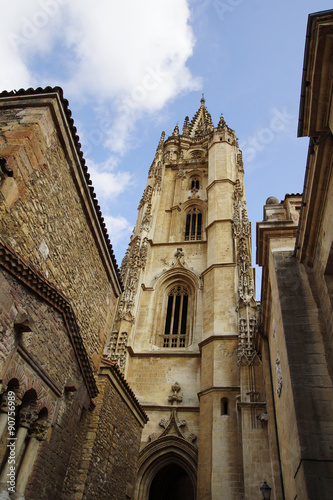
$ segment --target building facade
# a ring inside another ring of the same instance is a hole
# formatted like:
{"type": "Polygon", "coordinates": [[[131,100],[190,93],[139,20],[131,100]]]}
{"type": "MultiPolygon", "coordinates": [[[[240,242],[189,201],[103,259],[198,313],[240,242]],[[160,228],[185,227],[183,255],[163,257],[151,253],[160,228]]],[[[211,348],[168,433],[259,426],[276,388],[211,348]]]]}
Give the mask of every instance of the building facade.
{"type": "Polygon", "coordinates": [[[142,428],[146,420],[145,415],[116,365],[103,360],[103,351],[111,328],[116,300],[122,292],[122,283],[98,204],[87,171],[69,109],[60,88],[0,93],[0,118],[1,126],[0,149],[0,301],[1,334],[0,365],[1,392],[0,435],[0,498],[50,499],[57,498],[125,498],[134,488],[134,472],[142,428]]]}
{"type": "Polygon", "coordinates": [[[143,432],[134,499],[168,498],[202,499],[256,498],[264,480],[279,487],[279,472],[271,463],[276,447],[270,445],[265,385],[260,357],[255,346],[257,315],[251,259],[251,232],[247,214],[242,156],[234,131],[228,127],[222,116],[216,128],[202,98],[199,109],[191,121],[186,116],[182,132],[176,126],[172,135],[167,138],[162,134],[139,207],[137,222],[121,268],[125,291],[118,303],[112,336],[107,352],[108,359],[118,362],[150,420],[143,432]]]}
{"type": "Polygon", "coordinates": [[[264,221],[257,224],[257,261],[263,268],[260,335],[263,365],[271,366],[273,394],[285,499],[331,499],[333,489],[333,395],[332,376],[333,324],[332,301],[333,188],[332,171],[333,157],[332,64],[333,44],[333,10],[309,15],[304,62],[299,121],[298,135],[310,138],[304,185],[303,195],[287,195],[281,203],[274,197],[269,198],[264,209],[264,221]]]}
{"type": "Polygon", "coordinates": [[[332,229],[333,99],[333,11],[309,15],[304,63],[298,136],[310,136],[303,194],[288,194],[281,202],[271,195],[264,207],[264,220],[257,225],[257,263],[263,267],[261,302],[255,300],[251,250],[251,229],[247,214],[242,156],[235,133],[222,118],[215,127],[203,99],[192,121],[186,116],[181,133],[177,125],[169,138],[162,133],[138,210],[137,222],[120,270],[118,269],[68,106],[60,88],[32,89],[0,93],[0,500],[19,499],[205,500],[260,499],[262,486],[270,490],[271,500],[331,500],[333,488],[333,339],[333,233],[332,229]]]}

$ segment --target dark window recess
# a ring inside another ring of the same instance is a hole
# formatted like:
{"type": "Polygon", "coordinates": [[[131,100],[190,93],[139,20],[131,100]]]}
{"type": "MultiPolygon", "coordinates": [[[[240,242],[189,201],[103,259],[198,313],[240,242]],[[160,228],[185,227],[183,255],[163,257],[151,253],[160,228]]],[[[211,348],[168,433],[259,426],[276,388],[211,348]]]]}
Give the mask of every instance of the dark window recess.
{"type": "Polygon", "coordinates": [[[164,335],[163,342],[163,347],[186,347],[186,341],[187,316],[188,312],[188,292],[186,288],[182,286],[177,286],[172,289],[168,297],[167,311],[166,316],[164,335]]]}
{"type": "Polygon", "coordinates": [[[165,329],[165,334],[169,334],[170,332],[171,319],[172,315],[173,296],[170,295],[168,298],[167,314],[166,318],[165,329]]]}
{"type": "Polygon", "coordinates": [[[202,214],[198,209],[194,208],[188,212],[186,216],[185,233],[185,241],[194,240],[201,240],[202,232],[202,214]]]}
{"type": "Polygon", "coordinates": [[[221,415],[228,415],[228,398],[222,398],[221,401],[221,415]]]}

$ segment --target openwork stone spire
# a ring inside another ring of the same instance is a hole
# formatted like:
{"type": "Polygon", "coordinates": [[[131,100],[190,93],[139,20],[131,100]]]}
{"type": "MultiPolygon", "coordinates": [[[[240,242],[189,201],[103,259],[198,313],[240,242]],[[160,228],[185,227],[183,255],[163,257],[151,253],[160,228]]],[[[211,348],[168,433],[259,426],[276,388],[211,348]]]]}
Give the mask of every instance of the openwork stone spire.
{"type": "Polygon", "coordinates": [[[213,124],[212,119],[210,114],[205,106],[205,100],[202,95],[200,107],[194,116],[189,127],[189,133],[190,137],[195,138],[203,137],[212,131],[214,127],[213,124]]]}

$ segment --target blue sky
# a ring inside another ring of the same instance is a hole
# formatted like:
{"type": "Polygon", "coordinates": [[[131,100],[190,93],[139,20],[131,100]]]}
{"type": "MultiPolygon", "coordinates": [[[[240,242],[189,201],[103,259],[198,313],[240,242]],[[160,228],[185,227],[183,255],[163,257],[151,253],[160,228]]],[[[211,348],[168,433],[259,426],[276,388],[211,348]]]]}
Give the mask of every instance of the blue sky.
{"type": "MultiPolygon", "coordinates": [[[[255,243],[255,223],[262,219],[263,205],[269,195],[283,199],[286,193],[302,192],[308,142],[307,138],[297,138],[297,122],[307,19],[309,13],[330,9],[332,2],[321,0],[161,0],[94,0],[13,0],[2,5],[2,47],[0,58],[3,71],[0,77],[2,90],[60,85],[69,101],[86,160],[114,247],[116,257],[120,265],[136,221],[138,204],[146,184],[148,171],[162,130],[171,135],[176,123],[181,128],[187,114],[191,119],[199,107],[201,94],[205,94],[206,104],[216,126],[222,112],[228,125],[235,130],[243,153],[249,218],[252,223],[252,238],[255,243]]],[[[256,290],[260,292],[260,272],[256,290]]]]}

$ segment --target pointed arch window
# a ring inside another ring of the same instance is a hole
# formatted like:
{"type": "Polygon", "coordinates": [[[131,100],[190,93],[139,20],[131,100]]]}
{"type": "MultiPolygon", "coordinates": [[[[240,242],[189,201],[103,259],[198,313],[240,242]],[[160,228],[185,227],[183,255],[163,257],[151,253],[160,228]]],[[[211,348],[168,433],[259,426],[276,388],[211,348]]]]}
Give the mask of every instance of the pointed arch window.
{"type": "Polygon", "coordinates": [[[186,347],[187,341],[188,306],[189,298],[189,293],[187,287],[180,285],[176,285],[170,292],[168,296],[167,308],[163,341],[163,347],[179,348],[186,347]]]}
{"type": "Polygon", "coordinates": [[[199,209],[194,207],[188,211],[186,215],[185,236],[185,241],[196,240],[202,240],[202,214],[199,209]]]}

